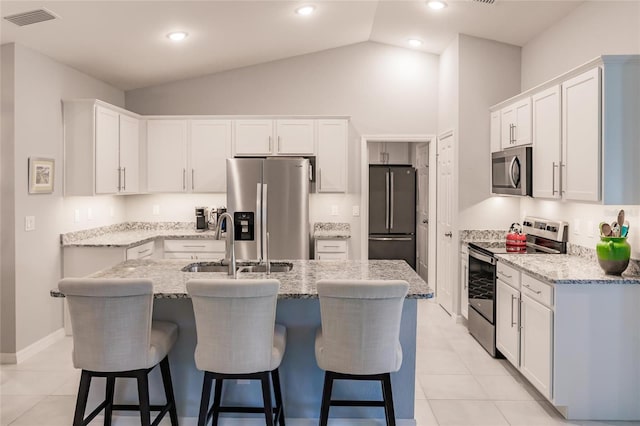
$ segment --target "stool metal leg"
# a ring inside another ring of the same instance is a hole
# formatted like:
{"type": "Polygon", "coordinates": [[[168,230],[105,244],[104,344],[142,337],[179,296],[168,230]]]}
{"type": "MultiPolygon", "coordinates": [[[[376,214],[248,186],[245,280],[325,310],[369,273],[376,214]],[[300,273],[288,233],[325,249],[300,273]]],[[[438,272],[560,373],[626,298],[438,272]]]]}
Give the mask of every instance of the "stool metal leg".
{"type": "Polygon", "coordinates": [[[266,426],[273,426],[273,414],[271,396],[271,389],[270,376],[268,372],[260,373],[260,377],[262,388],[266,426]]]}
{"type": "Polygon", "coordinates": [[[73,426],[82,426],[83,422],[84,413],[86,408],[91,380],[91,376],[89,372],[82,370],[81,377],[77,399],[74,417],[73,426]]]}
{"type": "Polygon", "coordinates": [[[149,394],[148,380],[147,371],[141,370],[136,373],[138,388],[138,393],[140,409],[141,422],[141,426],[150,426],[151,424],[149,394]]]}
{"type": "Polygon", "coordinates": [[[334,378],[332,373],[326,370],[325,374],[324,385],[323,389],[321,409],[319,423],[320,426],[326,426],[328,421],[329,410],[331,401],[331,395],[333,383],[334,378]]]}
{"type": "Polygon", "coordinates": [[[392,389],[390,374],[386,373],[382,379],[385,405],[385,411],[387,419],[387,426],[395,426],[395,416],[392,389]]]}
{"type": "Polygon", "coordinates": [[[112,416],[114,395],[115,381],[115,377],[107,377],[106,382],[106,389],[105,393],[106,399],[106,404],[104,414],[104,426],[111,426],[112,420],[112,416]]]}
{"type": "Polygon", "coordinates": [[[169,361],[167,356],[160,362],[160,366],[165,394],[167,404],[170,404],[169,412],[172,426],[178,426],[178,418],[177,411],[171,377],[169,361]]]}
{"type": "Polygon", "coordinates": [[[281,389],[278,369],[276,369],[271,372],[271,374],[274,390],[276,405],[276,418],[279,426],[285,426],[285,420],[281,389]]]}
{"type": "Polygon", "coordinates": [[[217,377],[215,380],[215,386],[214,399],[213,406],[211,410],[213,414],[212,421],[212,426],[217,426],[220,412],[219,410],[221,405],[221,399],[224,379],[217,377]]]}
{"type": "Polygon", "coordinates": [[[201,398],[200,410],[199,411],[198,426],[205,426],[207,422],[208,418],[208,410],[211,391],[212,383],[212,374],[206,371],[204,374],[201,398]]]}

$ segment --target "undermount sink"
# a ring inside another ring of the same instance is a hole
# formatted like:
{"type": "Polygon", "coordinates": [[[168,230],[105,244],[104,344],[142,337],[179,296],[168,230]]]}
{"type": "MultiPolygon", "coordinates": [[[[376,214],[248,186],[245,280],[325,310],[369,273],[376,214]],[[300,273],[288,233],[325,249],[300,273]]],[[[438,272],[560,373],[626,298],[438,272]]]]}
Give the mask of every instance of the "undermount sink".
{"type": "MultiPolygon", "coordinates": [[[[189,264],[182,269],[183,272],[228,272],[229,266],[219,263],[203,262],[189,264]]],[[[238,273],[262,273],[266,272],[266,265],[253,263],[245,264],[240,263],[237,266],[238,273]]],[[[270,262],[271,266],[271,272],[288,272],[292,270],[294,264],[286,262],[270,262]]]]}

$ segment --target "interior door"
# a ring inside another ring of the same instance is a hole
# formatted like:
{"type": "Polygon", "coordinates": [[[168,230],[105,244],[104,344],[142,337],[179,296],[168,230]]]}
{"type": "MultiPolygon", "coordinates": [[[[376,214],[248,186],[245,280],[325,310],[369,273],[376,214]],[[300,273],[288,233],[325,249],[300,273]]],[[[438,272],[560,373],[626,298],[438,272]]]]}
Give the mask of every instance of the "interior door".
{"type": "Polygon", "coordinates": [[[436,262],[437,266],[436,275],[436,297],[439,304],[449,313],[453,313],[453,301],[454,271],[458,271],[453,262],[457,257],[453,249],[452,235],[453,225],[453,193],[454,161],[453,152],[454,136],[452,131],[438,138],[438,148],[437,175],[438,179],[437,208],[437,245],[436,262]]]}
{"type": "Polygon", "coordinates": [[[417,272],[425,282],[428,282],[428,209],[429,191],[428,144],[424,143],[418,145],[416,149],[417,196],[416,222],[417,250],[417,272]]]}
{"type": "Polygon", "coordinates": [[[393,234],[415,234],[415,222],[416,212],[415,208],[416,198],[416,173],[414,168],[409,166],[402,166],[398,167],[392,166],[389,169],[389,209],[390,213],[389,218],[389,232],[393,234]]]}

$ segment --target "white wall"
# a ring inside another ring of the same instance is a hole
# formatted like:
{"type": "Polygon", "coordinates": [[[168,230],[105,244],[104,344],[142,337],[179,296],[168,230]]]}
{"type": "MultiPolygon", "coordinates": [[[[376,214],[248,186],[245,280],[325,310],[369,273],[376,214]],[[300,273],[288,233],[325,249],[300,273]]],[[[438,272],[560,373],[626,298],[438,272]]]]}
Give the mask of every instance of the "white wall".
{"type": "MultiPolygon", "coordinates": [[[[565,72],[602,54],[640,54],[640,2],[585,2],[568,15],[522,47],[522,90],[527,89],[565,72]]],[[[598,239],[597,225],[602,221],[611,222],[615,219],[620,208],[625,208],[631,227],[629,235],[633,258],[640,258],[640,233],[633,232],[640,226],[640,206],[605,206],[594,204],[523,199],[521,203],[521,217],[526,214],[567,221],[570,227],[569,242],[594,249],[598,239]]]]}
{"type": "Polygon", "coordinates": [[[585,1],[565,17],[522,47],[522,76],[521,89],[525,90],[552,78],[603,54],[640,54],[640,1],[585,1]]]}
{"type": "MultiPolygon", "coordinates": [[[[3,53],[13,57],[15,74],[14,88],[15,94],[13,126],[15,130],[14,138],[2,141],[3,151],[13,149],[13,158],[3,158],[3,162],[13,162],[14,172],[10,177],[3,176],[2,187],[12,187],[14,194],[7,200],[3,189],[3,202],[14,203],[14,220],[9,223],[3,219],[2,236],[15,235],[14,247],[3,246],[3,258],[12,254],[16,257],[9,267],[16,273],[14,281],[1,284],[15,287],[15,300],[2,299],[2,306],[15,304],[15,346],[1,349],[4,354],[21,350],[62,327],[62,302],[49,297],[49,292],[61,277],[61,254],[59,234],[71,230],[120,222],[124,216],[124,203],[116,197],[84,198],[66,199],[62,197],[63,141],[61,100],[73,98],[97,98],[119,106],[124,106],[124,93],[117,89],[29,49],[16,45],[12,54],[13,45],[3,45],[3,53]],[[55,188],[53,194],[27,194],[27,161],[28,157],[46,157],[55,159],[55,188]],[[95,213],[92,223],[74,222],[75,208],[85,211],[89,206],[95,213]],[[24,232],[24,217],[32,214],[36,219],[36,230],[29,232],[24,232]],[[111,206],[114,210],[114,216],[110,215],[111,206]]],[[[3,61],[2,66],[11,66],[3,61]]]]}

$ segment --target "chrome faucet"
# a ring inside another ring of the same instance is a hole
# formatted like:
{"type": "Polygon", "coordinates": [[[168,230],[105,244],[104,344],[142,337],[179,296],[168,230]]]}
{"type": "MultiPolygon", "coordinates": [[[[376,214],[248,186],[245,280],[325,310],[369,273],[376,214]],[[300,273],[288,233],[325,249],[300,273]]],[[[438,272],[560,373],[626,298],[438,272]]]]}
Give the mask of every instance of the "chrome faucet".
{"type": "Polygon", "coordinates": [[[218,218],[215,237],[219,240],[223,221],[226,217],[226,228],[225,251],[225,257],[224,261],[228,261],[228,275],[236,278],[236,263],[234,243],[235,243],[235,233],[233,217],[227,212],[221,214],[218,218]]]}

